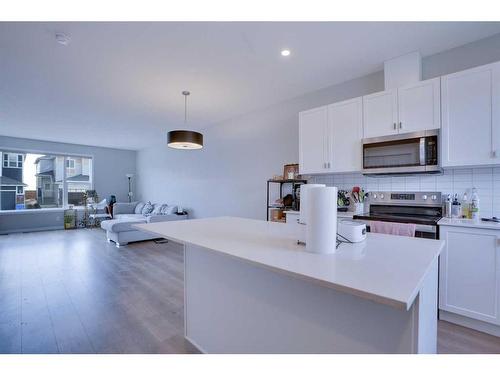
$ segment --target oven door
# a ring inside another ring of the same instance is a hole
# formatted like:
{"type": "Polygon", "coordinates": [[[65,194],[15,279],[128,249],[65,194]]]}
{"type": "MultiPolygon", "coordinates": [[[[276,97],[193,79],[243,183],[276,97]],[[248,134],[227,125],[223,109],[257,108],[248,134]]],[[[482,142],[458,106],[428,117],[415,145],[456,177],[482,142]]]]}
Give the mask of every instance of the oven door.
{"type": "Polygon", "coordinates": [[[438,149],[437,130],[433,131],[427,131],[383,137],[363,139],[363,174],[396,174],[423,173],[440,172],[438,161],[438,149]]]}
{"type": "MultiPolygon", "coordinates": [[[[432,225],[428,225],[416,224],[415,233],[415,237],[431,239],[439,239],[439,235],[437,226],[432,225]]],[[[354,219],[354,221],[359,222],[361,222],[365,224],[367,228],[367,232],[370,232],[370,220],[366,220],[354,219]]]]}

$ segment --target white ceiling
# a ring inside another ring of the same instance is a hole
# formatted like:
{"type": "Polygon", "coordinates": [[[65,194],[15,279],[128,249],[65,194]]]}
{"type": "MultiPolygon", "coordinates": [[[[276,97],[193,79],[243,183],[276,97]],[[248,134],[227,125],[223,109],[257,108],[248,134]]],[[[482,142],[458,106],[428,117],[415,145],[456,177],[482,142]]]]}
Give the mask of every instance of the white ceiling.
{"type": "Polygon", "coordinates": [[[500,32],[500,23],[447,22],[423,23],[358,23],[352,22],[308,23],[77,23],[0,23],[0,135],[132,149],[140,149],[165,138],[167,130],[183,127],[184,104],[181,91],[187,89],[192,93],[189,99],[189,127],[199,129],[211,124],[312,91],[380,70],[383,60],[416,50],[426,56],[483,38],[500,32]],[[57,30],[70,34],[71,42],[67,47],[56,43],[54,34],[57,30]],[[279,52],[285,47],[290,48],[293,55],[284,59],[279,52]]]}

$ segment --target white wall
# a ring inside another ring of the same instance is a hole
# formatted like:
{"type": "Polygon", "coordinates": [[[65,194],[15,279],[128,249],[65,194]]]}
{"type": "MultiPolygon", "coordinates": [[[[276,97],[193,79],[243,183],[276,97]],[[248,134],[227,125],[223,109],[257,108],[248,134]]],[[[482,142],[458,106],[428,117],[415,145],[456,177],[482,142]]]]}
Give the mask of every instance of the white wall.
{"type": "Polygon", "coordinates": [[[285,102],[279,105],[230,120],[212,127],[204,132],[204,149],[200,151],[186,151],[169,149],[166,145],[166,135],[163,143],[138,152],[137,166],[139,195],[142,199],[157,202],[164,201],[168,203],[179,204],[187,208],[196,217],[231,215],[265,219],[266,181],[275,174],[283,173],[283,164],[298,162],[298,112],[313,107],[376,91],[384,84],[382,72],[352,81],[293,100],[285,102]]]}
{"type": "MultiPolygon", "coordinates": [[[[217,124],[205,130],[205,148],[200,151],[182,151],[167,149],[166,140],[137,153],[138,188],[139,197],[146,200],[179,204],[189,209],[193,217],[232,215],[261,219],[265,219],[266,209],[266,199],[265,194],[266,180],[276,174],[281,174],[284,163],[298,163],[298,112],[307,109],[383,90],[383,72],[378,72],[373,74],[311,93],[266,109],[252,113],[217,124]]],[[[423,59],[423,78],[425,79],[500,60],[500,34],[495,36],[423,59]]]]}

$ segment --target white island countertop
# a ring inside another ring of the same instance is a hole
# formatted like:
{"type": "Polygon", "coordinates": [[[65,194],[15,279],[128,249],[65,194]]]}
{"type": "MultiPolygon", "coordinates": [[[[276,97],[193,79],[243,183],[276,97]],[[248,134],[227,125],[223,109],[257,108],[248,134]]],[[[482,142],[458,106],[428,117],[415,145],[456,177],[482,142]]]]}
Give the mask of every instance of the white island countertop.
{"type": "Polygon", "coordinates": [[[355,244],[342,243],[335,254],[317,254],[306,252],[304,246],[296,243],[297,235],[290,226],[279,223],[233,217],[218,217],[213,218],[143,224],[136,224],[135,227],[174,241],[199,246],[218,253],[309,281],[347,293],[405,310],[409,310],[421,289],[425,278],[444,246],[444,241],[369,233],[365,241],[355,244]]]}

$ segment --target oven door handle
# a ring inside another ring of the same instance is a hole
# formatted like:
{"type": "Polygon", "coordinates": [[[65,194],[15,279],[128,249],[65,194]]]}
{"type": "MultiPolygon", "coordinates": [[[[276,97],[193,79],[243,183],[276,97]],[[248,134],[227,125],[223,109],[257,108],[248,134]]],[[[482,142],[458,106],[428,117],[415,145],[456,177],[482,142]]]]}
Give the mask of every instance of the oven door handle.
{"type": "MultiPolygon", "coordinates": [[[[433,225],[416,224],[416,229],[415,227],[416,232],[421,232],[430,233],[434,234],[437,233],[437,227],[433,225]]],[[[360,222],[366,224],[367,227],[370,227],[370,220],[354,219],[354,221],[360,222]]]]}
{"type": "Polygon", "coordinates": [[[427,164],[426,157],[426,139],[425,137],[421,137],[420,139],[419,146],[419,155],[420,165],[424,166],[427,164]]]}

